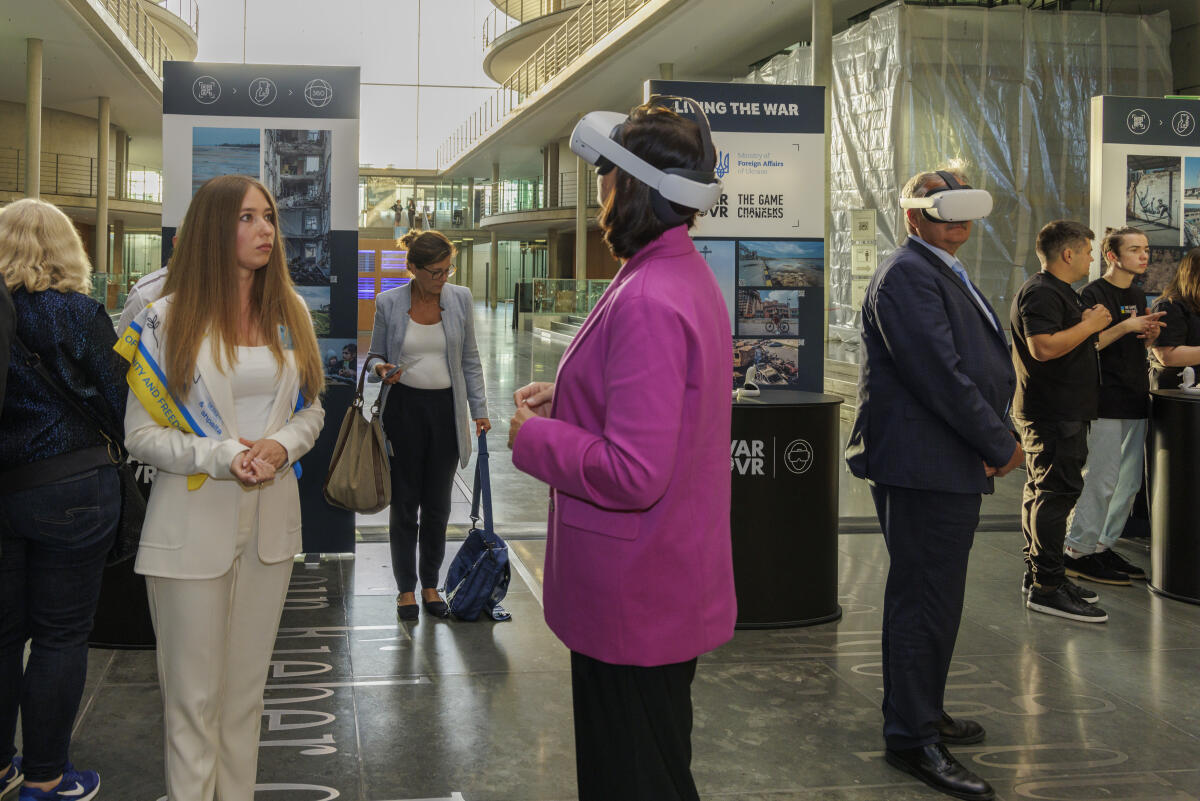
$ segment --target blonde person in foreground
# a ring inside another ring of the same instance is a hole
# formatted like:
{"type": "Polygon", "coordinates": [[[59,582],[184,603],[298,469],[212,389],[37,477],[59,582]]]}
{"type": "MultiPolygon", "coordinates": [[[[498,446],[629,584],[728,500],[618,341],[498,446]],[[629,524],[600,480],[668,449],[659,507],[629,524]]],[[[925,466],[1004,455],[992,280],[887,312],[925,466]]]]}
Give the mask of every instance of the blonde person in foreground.
{"type": "Polygon", "coordinates": [[[137,572],[146,575],[152,616],[158,642],[158,675],[163,694],[167,797],[171,801],[251,801],[254,791],[264,684],[295,554],[302,548],[296,461],[312,447],[325,418],[318,395],[323,385],[322,366],[309,314],[288,275],[273,197],[257,180],[243,176],[222,176],[206,182],[195,194],[184,220],[162,297],[139,314],[116,347],[131,362],[125,441],[132,456],[157,468],[136,565],[137,572]]]}

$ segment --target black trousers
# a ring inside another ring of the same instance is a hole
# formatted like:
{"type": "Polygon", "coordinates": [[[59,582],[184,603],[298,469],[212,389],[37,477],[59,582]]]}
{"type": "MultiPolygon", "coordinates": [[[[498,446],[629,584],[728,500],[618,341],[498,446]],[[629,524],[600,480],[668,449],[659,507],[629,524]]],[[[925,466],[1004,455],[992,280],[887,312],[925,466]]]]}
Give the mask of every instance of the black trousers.
{"type": "Polygon", "coordinates": [[[397,384],[391,387],[382,418],[385,433],[393,451],[390,461],[392,491],[389,537],[393,572],[400,593],[414,592],[418,578],[423,588],[438,588],[440,568],[444,559],[446,527],[450,512],[453,478],[459,459],[452,389],[424,390],[397,384]]]}
{"type": "Polygon", "coordinates": [[[1032,574],[1034,582],[1046,588],[1055,588],[1065,580],[1063,554],[1069,518],[1083,489],[1083,471],[1087,456],[1088,423],[1016,420],[1026,461],[1027,479],[1023,489],[1021,521],[1025,544],[1023,549],[1027,572],[1032,574]]]}
{"type": "Polygon", "coordinates": [[[891,560],[885,591],[882,645],[884,738],[889,749],[903,749],[931,744],[940,740],[936,727],[942,715],[945,686],[962,613],[969,553],[979,518],[981,495],[917,490],[871,483],[871,490],[891,560]]]}
{"type": "Polygon", "coordinates": [[[572,651],[571,660],[579,801],[700,801],[690,770],[691,751],[692,707],[690,689],[696,667],[696,660],[660,666],[644,667],[605,663],[572,651]]]}

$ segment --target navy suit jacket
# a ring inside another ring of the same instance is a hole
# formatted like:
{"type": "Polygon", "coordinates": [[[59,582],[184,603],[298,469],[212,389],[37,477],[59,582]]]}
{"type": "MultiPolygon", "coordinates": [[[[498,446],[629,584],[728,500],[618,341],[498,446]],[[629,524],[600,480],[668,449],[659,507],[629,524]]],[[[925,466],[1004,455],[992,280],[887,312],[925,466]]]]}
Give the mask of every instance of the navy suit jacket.
{"type": "Polygon", "coordinates": [[[1016,444],[1006,414],[1016,384],[1008,344],[961,281],[936,254],[910,238],[883,262],[868,285],[862,307],[862,340],[866,355],[860,367],[857,412],[845,455],[852,474],[889,486],[960,493],[989,493],[993,489],[983,465],[1002,466],[1010,460],[1016,444]]]}

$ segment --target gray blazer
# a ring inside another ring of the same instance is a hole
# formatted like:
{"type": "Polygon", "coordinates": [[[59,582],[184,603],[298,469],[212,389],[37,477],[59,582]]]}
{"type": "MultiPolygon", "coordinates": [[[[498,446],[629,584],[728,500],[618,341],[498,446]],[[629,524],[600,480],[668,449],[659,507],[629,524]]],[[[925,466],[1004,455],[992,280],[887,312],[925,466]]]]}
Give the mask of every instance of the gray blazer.
{"type": "MultiPolygon", "coordinates": [[[[447,283],[441,292],[442,320],[447,346],[447,359],[454,402],[455,421],[461,467],[465,468],[471,455],[474,432],[471,420],[488,417],[484,379],[474,331],[472,294],[468,288],[447,283]]],[[[370,352],[383,354],[388,362],[394,363],[401,352],[409,317],[411,303],[410,284],[378,294],[376,301],[376,310],[370,352]]],[[[385,408],[391,387],[385,384],[381,393],[381,409],[385,408]]],[[[368,359],[368,381],[379,382],[370,363],[378,360],[368,359]]]]}

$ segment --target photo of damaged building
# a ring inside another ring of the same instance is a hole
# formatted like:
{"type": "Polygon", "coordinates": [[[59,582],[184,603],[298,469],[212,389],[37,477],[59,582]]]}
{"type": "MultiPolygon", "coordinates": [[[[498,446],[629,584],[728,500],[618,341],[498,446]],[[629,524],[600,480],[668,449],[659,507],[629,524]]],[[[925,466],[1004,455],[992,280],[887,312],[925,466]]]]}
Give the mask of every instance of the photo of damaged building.
{"type": "Polygon", "coordinates": [[[331,220],[331,176],[332,134],[326,130],[299,130],[269,129],[264,132],[263,178],[266,185],[274,194],[278,203],[280,232],[285,242],[287,262],[293,280],[297,285],[328,286],[331,272],[330,240],[331,220]]]}

